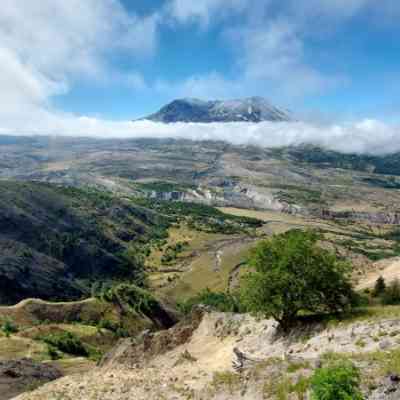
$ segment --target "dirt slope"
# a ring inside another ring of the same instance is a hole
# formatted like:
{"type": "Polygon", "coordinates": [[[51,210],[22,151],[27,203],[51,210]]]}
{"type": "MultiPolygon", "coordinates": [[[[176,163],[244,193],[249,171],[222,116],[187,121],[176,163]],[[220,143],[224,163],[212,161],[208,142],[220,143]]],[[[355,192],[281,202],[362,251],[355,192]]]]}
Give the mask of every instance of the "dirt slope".
{"type": "Polygon", "coordinates": [[[391,259],[385,260],[375,263],[374,270],[368,273],[357,286],[357,289],[360,290],[368,288],[372,288],[375,284],[376,280],[381,276],[385,279],[386,283],[390,283],[397,279],[400,279],[400,258],[396,257],[391,259]]]}
{"type": "Polygon", "coordinates": [[[180,324],[170,330],[151,335],[146,333],[139,341],[124,340],[104,361],[103,365],[87,374],[67,377],[46,385],[34,392],[21,395],[18,400],[72,400],[80,399],[84,400],[173,399],[177,400],[196,399],[226,400],[231,399],[274,399],[275,388],[286,378],[286,388],[311,374],[313,369],[320,364],[327,352],[347,355],[363,365],[363,373],[371,386],[364,386],[365,393],[369,392],[368,387],[379,386],[383,379],[381,369],[374,369],[375,365],[367,361],[370,354],[376,354],[383,350],[389,354],[398,348],[400,318],[373,321],[346,323],[329,327],[317,325],[301,330],[288,337],[280,337],[272,320],[255,320],[252,316],[216,313],[206,313],[198,319],[193,320],[188,324],[180,324]]]}

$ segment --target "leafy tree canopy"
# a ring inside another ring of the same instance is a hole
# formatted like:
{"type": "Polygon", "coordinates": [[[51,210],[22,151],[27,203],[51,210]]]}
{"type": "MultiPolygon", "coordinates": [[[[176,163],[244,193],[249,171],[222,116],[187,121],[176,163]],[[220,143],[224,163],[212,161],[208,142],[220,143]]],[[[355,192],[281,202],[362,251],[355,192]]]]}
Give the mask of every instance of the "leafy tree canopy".
{"type": "Polygon", "coordinates": [[[334,253],[318,246],[317,242],[319,237],[314,231],[305,232],[298,230],[293,230],[286,233],[274,236],[270,239],[259,243],[254,249],[250,259],[250,265],[254,270],[243,278],[241,298],[244,305],[251,312],[260,312],[277,320],[285,331],[289,329],[294,323],[299,312],[304,311],[315,313],[330,312],[340,312],[351,306],[354,295],[349,275],[351,268],[349,264],[339,260],[334,253]]]}

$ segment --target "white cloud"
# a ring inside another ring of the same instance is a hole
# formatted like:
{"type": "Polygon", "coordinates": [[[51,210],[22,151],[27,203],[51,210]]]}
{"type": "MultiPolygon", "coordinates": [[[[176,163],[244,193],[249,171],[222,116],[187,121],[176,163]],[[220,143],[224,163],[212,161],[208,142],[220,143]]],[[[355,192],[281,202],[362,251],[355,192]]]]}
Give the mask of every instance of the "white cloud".
{"type": "Polygon", "coordinates": [[[193,1],[183,0],[172,0],[167,7],[167,13],[180,22],[186,23],[191,22],[200,22],[203,26],[207,26],[211,21],[224,17],[233,13],[244,11],[248,4],[248,0],[197,0],[193,1]]]}
{"type": "MultiPolygon", "coordinates": [[[[49,100],[52,96],[66,91],[71,83],[78,80],[97,79],[106,80],[112,73],[105,57],[114,51],[128,50],[136,55],[151,53],[156,45],[156,27],[158,23],[158,16],[151,16],[140,18],[125,11],[118,0],[44,0],[36,1],[14,0],[3,0],[0,9],[0,100],[2,106],[0,110],[0,120],[12,118],[11,113],[17,114],[23,118],[28,111],[40,113],[35,107],[47,107],[49,100]]],[[[141,86],[140,75],[126,76],[126,81],[135,86],[141,86]]]]}
{"type": "Polygon", "coordinates": [[[71,118],[65,119],[63,115],[52,109],[51,102],[53,96],[67,92],[71,86],[82,81],[94,80],[103,83],[111,80],[140,91],[146,87],[143,77],[135,72],[124,74],[114,69],[108,61],[108,56],[121,51],[129,52],[132,57],[141,57],[152,53],[157,45],[157,27],[159,23],[159,15],[140,17],[125,11],[119,0],[44,0],[36,1],[14,0],[2,0],[0,11],[0,131],[16,130],[20,126],[27,132],[37,131],[41,126],[45,130],[47,126],[64,128],[66,120],[71,122],[71,118]]]}
{"type": "Polygon", "coordinates": [[[222,17],[236,13],[241,14],[241,18],[228,27],[223,28],[224,35],[236,58],[236,78],[232,79],[224,77],[216,73],[190,77],[177,84],[168,84],[171,90],[178,93],[184,88],[189,89],[190,93],[207,93],[211,96],[220,93],[222,98],[234,93],[250,94],[251,90],[282,102],[286,102],[290,99],[328,92],[337,88],[346,86],[351,82],[351,78],[340,73],[326,73],[306,55],[308,40],[333,35],[337,28],[346,23],[352,18],[368,11],[372,14],[378,15],[383,26],[389,19],[400,13],[400,2],[396,0],[314,0],[299,1],[295,0],[257,0],[256,2],[248,0],[201,0],[195,1],[171,0],[169,7],[170,12],[181,23],[198,23],[202,26],[219,23],[222,17]]]}
{"type": "Polygon", "coordinates": [[[3,134],[32,134],[58,136],[78,136],[104,138],[179,138],[195,140],[221,140],[238,145],[245,145],[249,144],[267,147],[276,147],[305,144],[311,144],[346,153],[365,153],[382,155],[400,151],[400,126],[392,125],[375,120],[365,119],[357,122],[340,124],[295,122],[265,122],[257,124],[247,123],[212,123],[208,124],[192,123],[183,123],[165,124],[148,121],[111,121],[65,114],[59,114],[42,111],[40,114],[31,116],[29,120],[10,121],[10,127],[0,130],[3,134]]]}
{"type": "Polygon", "coordinates": [[[274,96],[284,97],[303,96],[307,94],[320,92],[334,85],[340,81],[336,76],[326,76],[304,60],[304,44],[301,34],[301,29],[292,22],[286,19],[277,19],[254,27],[246,27],[236,31],[231,35],[243,57],[239,57],[239,64],[243,72],[244,78],[247,82],[258,82],[274,96]]]}

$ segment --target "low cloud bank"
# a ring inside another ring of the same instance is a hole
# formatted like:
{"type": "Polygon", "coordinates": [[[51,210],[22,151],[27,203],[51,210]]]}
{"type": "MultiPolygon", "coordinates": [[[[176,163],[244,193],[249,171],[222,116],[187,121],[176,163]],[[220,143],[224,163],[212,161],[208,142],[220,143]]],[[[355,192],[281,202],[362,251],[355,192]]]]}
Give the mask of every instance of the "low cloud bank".
{"type": "Polygon", "coordinates": [[[266,147],[277,147],[304,144],[311,144],[346,153],[365,153],[383,155],[400,151],[400,127],[384,123],[380,121],[367,119],[357,122],[349,123],[327,124],[304,122],[265,122],[257,124],[249,123],[212,123],[208,124],[192,123],[184,123],[166,124],[147,121],[110,121],[87,117],[79,117],[61,114],[48,113],[30,121],[24,121],[19,128],[7,129],[0,129],[0,133],[7,134],[25,134],[68,136],[80,136],[102,138],[179,138],[195,140],[220,140],[239,145],[251,144],[266,147]]]}

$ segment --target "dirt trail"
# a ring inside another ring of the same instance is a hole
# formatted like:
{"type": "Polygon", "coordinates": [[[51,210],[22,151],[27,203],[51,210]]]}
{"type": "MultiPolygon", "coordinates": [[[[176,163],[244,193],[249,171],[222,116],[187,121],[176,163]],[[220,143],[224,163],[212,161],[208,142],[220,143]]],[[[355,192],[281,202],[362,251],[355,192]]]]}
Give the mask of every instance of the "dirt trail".
{"type": "Polygon", "coordinates": [[[84,300],[64,302],[54,302],[46,301],[39,299],[31,298],[27,298],[29,299],[25,299],[14,305],[8,306],[0,306],[0,311],[14,309],[20,309],[25,307],[31,304],[35,304],[51,306],[60,306],[67,305],[69,306],[74,305],[78,305],[89,304],[95,302],[96,300],[92,298],[89,298],[84,300]]]}
{"type": "Polygon", "coordinates": [[[400,279],[400,257],[397,257],[386,260],[380,261],[374,264],[375,269],[367,274],[359,283],[356,288],[360,290],[373,287],[377,279],[381,276],[385,279],[386,283],[390,283],[396,279],[400,279]]]}

